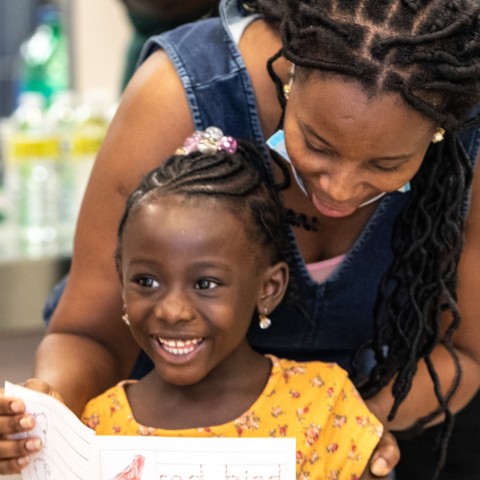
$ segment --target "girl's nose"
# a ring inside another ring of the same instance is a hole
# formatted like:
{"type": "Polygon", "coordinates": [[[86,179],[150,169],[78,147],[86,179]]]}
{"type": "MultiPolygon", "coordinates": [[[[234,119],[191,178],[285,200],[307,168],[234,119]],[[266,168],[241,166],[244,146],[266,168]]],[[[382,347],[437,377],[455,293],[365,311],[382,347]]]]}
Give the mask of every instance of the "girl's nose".
{"type": "Polygon", "coordinates": [[[157,302],[154,311],[156,318],[167,323],[172,324],[183,321],[190,321],[193,317],[193,311],[188,300],[185,295],[181,295],[173,292],[165,295],[157,302]]]}

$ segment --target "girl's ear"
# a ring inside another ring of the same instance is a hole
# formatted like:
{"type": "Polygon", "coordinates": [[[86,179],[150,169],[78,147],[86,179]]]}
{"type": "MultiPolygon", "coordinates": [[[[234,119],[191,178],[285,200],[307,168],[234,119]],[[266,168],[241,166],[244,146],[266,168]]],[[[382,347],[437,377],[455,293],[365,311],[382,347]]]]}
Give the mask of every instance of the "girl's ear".
{"type": "Polygon", "coordinates": [[[271,313],[276,308],[283,298],[287,288],[289,277],[289,269],[287,263],[282,261],[275,264],[267,268],[263,276],[264,279],[257,303],[257,308],[258,312],[262,313],[266,312],[271,313]]]}

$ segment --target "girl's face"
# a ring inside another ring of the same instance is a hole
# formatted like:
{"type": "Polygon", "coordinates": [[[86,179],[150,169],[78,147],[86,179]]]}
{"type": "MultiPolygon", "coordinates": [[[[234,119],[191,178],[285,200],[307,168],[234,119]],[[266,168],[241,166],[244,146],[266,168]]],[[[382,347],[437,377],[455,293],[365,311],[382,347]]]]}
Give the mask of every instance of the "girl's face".
{"type": "Polygon", "coordinates": [[[221,371],[229,366],[236,368],[243,351],[250,348],[245,337],[263,287],[263,274],[268,268],[260,259],[260,248],[245,238],[243,222],[216,201],[201,199],[186,200],[183,196],[170,195],[142,205],[128,221],[123,237],[121,266],[123,286],[123,294],[133,336],[154,362],[157,372],[164,381],[178,385],[194,385],[215,371],[221,371]]]}
{"type": "Polygon", "coordinates": [[[371,99],[357,82],[346,82],[339,77],[321,77],[313,75],[303,81],[294,80],[287,105],[284,126],[287,151],[293,164],[304,183],[311,200],[320,214],[331,217],[343,217],[353,214],[359,206],[383,192],[390,192],[399,189],[412,178],[419,169],[437,126],[433,122],[406,105],[398,94],[384,94],[371,99]]]}

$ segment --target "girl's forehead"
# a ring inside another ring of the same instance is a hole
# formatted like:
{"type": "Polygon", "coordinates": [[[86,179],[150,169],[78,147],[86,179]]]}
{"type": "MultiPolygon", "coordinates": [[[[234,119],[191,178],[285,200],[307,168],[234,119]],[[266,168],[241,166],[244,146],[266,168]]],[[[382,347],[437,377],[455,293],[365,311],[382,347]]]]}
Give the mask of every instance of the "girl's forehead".
{"type": "Polygon", "coordinates": [[[241,255],[246,256],[254,247],[244,222],[231,212],[223,208],[223,203],[211,202],[206,203],[180,202],[178,198],[173,198],[164,197],[160,201],[144,203],[134,214],[127,225],[122,240],[122,247],[124,258],[148,257],[153,258],[157,256],[173,258],[203,258],[224,257],[241,255]]]}
{"type": "Polygon", "coordinates": [[[138,209],[147,208],[150,206],[157,206],[160,211],[166,210],[170,211],[175,210],[186,210],[187,214],[190,210],[200,209],[206,212],[212,211],[217,212],[220,210],[231,210],[233,203],[226,198],[216,195],[201,194],[165,193],[153,190],[148,194],[139,202],[138,209]]]}
{"type": "Polygon", "coordinates": [[[199,229],[206,227],[209,222],[213,222],[226,221],[231,218],[236,223],[245,221],[244,216],[234,208],[233,203],[227,199],[223,197],[204,195],[164,194],[156,194],[152,191],[152,195],[145,196],[132,210],[129,223],[148,222],[171,222],[172,226],[178,225],[193,224],[199,229]]]}
{"type": "Polygon", "coordinates": [[[207,238],[206,233],[226,238],[233,235],[243,242],[250,244],[251,248],[259,242],[253,232],[257,231],[253,214],[248,209],[225,197],[202,195],[190,195],[166,194],[168,195],[152,196],[143,200],[132,209],[123,234],[123,240],[133,237],[155,235],[161,226],[163,231],[168,228],[169,234],[187,232],[191,235],[197,235],[207,238]]]}

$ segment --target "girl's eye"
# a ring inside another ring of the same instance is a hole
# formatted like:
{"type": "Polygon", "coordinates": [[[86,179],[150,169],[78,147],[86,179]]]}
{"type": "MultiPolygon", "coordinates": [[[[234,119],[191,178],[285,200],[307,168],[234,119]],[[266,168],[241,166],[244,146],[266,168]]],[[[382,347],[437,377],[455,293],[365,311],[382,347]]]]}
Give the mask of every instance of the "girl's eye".
{"type": "Polygon", "coordinates": [[[214,281],[207,279],[201,279],[196,282],[195,287],[197,289],[203,290],[212,289],[218,287],[218,283],[214,281]]]}
{"type": "Polygon", "coordinates": [[[134,281],[143,287],[153,288],[158,286],[159,284],[158,282],[151,277],[147,276],[142,276],[138,278],[134,281]]]}

